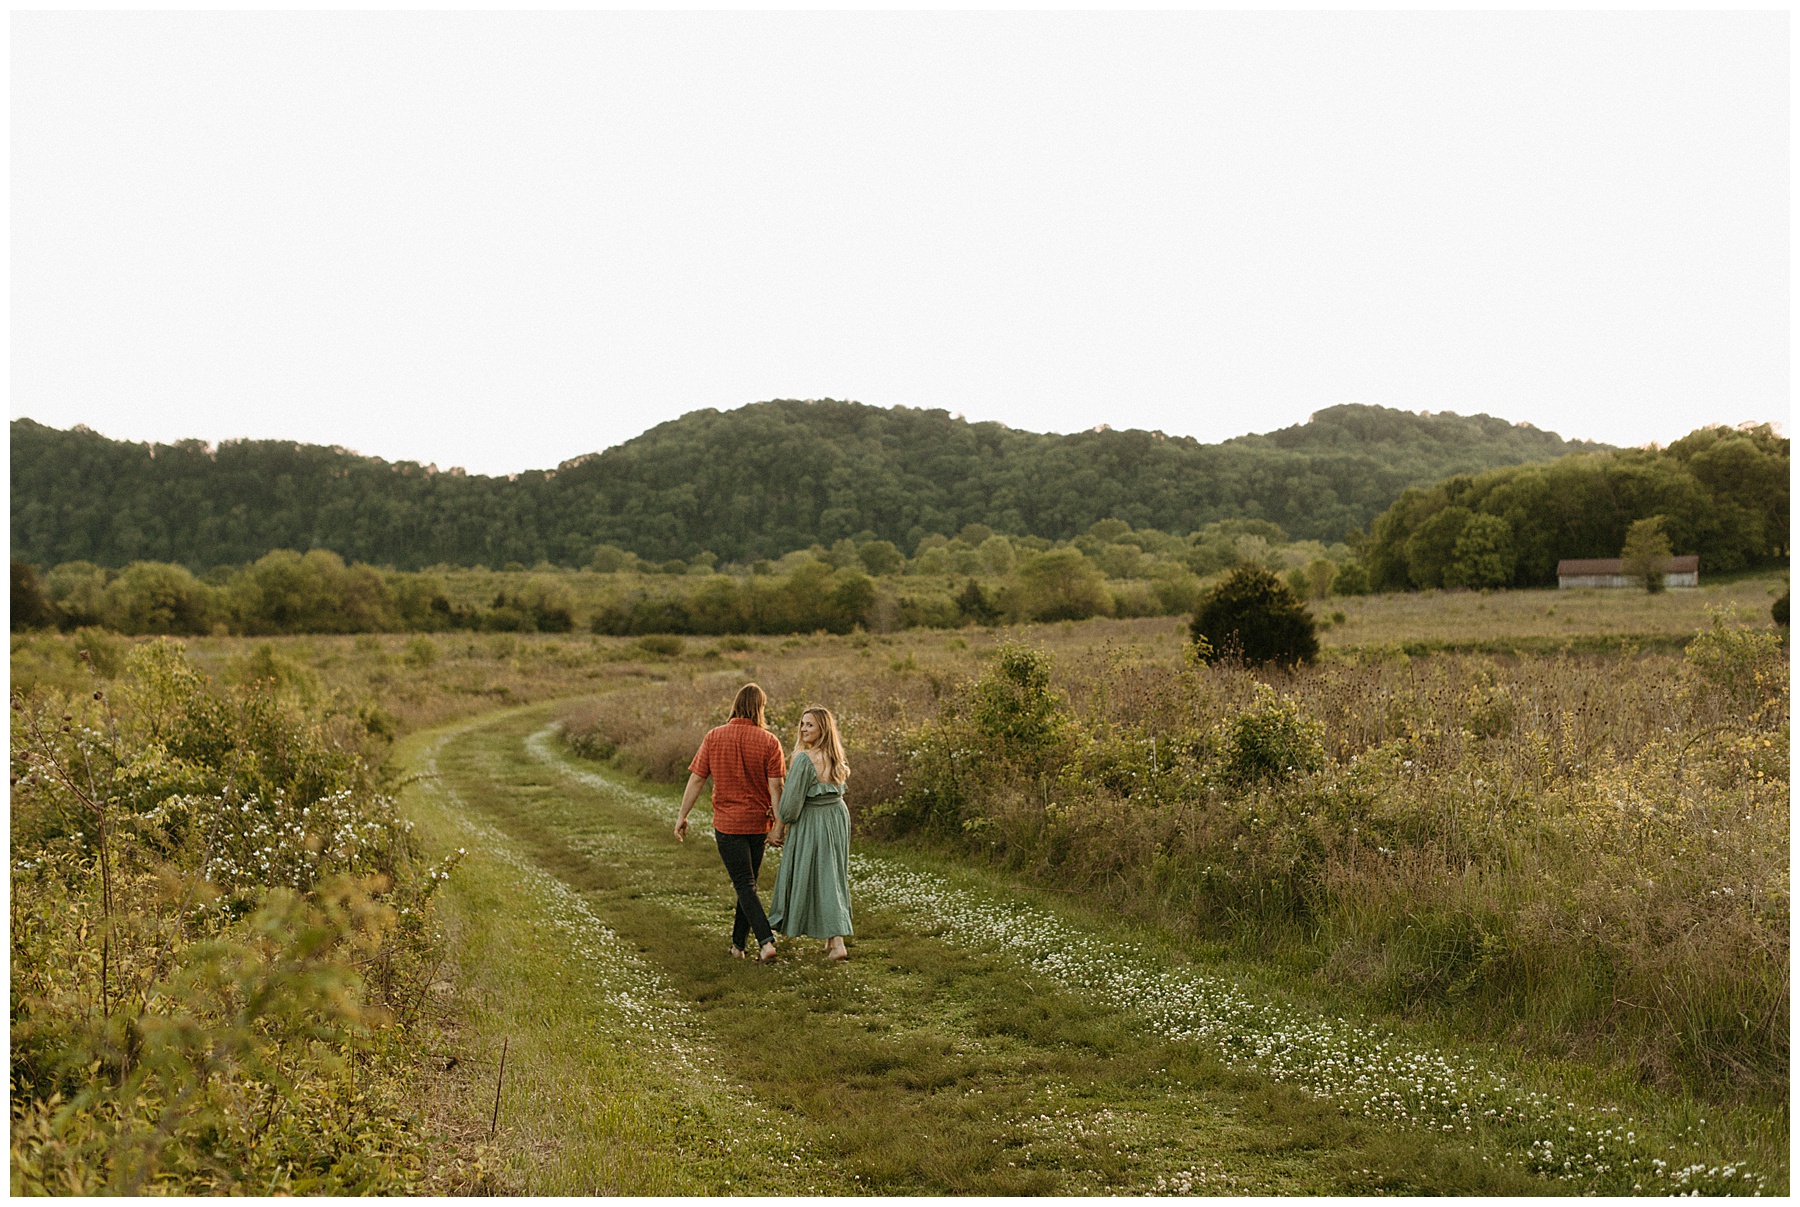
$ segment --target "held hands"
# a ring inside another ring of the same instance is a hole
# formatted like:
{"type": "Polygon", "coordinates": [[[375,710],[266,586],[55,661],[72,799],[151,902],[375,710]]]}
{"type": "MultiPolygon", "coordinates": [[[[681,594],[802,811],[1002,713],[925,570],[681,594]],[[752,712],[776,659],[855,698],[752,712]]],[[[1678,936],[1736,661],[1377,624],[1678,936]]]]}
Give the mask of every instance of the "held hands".
{"type": "Polygon", "coordinates": [[[786,824],[777,820],[768,835],[767,846],[778,848],[782,846],[785,838],[786,824]]]}

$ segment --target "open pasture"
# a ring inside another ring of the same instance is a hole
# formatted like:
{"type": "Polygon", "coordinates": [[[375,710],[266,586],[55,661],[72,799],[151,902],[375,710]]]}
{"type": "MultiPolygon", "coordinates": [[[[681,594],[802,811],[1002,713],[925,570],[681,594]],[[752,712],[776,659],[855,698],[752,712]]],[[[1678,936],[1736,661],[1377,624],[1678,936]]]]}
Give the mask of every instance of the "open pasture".
{"type": "MultiPolygon", "coordinates": [[[[1326,601],[1325,657],[1294,674],[1191,665],[1181,617],[789,637],[613,637],[510,633],[190,639],[188,657],[218,685],[268,683],[389,774],[433,770],[414,733],[444,735],[441,788],[403,797],[420,826],[419,866],[471,848],[445,900],[445,979],[429,983],[440,1024],[420,1086],[423,1184],[507,1190],[1018,1192],[1189,1189],[1284,1191],[1785,1188],[1788,977],[1788,645],[1766,616],[1778,579],[1750,578],[1693,592],[1435,593],[1326,601]],[[866,980],[840,986],[807,972],[768,991],[715,967],[716,869],[694,849],[666,883],[653,824],[630,821],[633,808],[667,808],[699,736],[748,678],[767,686],[784,744],[804,703],[825,702],[845,721],[868,915],[866,980]],[[760,1024],[728,1025],[732,1012],[805,1011],[839,1040],[838,1057],[802,1077],[793,1062],[755,1062],[760,1024]],[[586,1008],[555,933],[565,914],[604,939],[594,977],[619,979],[593,1023],[612,1045],[563,1042],[586,1008]],[[1450,1148],[1413,1132],[1451,1085],[1523,1094],[1450,1148]],[[1346,1098],[1344,1088],[1404,1051],[1463,1071],[1420,1098],[1346,1098]],[[1140,1026],[1179,1047],[1195,1027],[1236,1027],[1259,1053],[1260,1018],[1284,1038],[1266,1053],[1202,1059],[1186,1046],[1126,1060],[1140,1026]],[[616,1097],[578,1130],[539,1088],[570,1079],[646,1078],[656,1094],[616,1097]],[[662,1033],[614,1007],[639,999],[637,960],[700,1064],[658,1066],[662,1033]],[[841,1074],[867,1107],[937,1120],[924,1149],[851,1122],[832,1086],[841,1074]],[[754,1135],[718,1126],[742,1107],[783,1119],[785,1174],[745,1168],[754,1135]],[[955,947],[982,901],[1022,910],[1009,956],[955,947]],[[498,1135],[487,1136],[497,1044],[510,1038],[517,1062],[498,1135]],[[1524,1151],[1554,1121],[1606,1151],[1524,1151]],[[1205,1132],[1223,1155],[1212,1166],[1179,1159],[1205,1132]],[[994,729],[994,700],[1042,725],[994,729]],[[1350,1019],[1344,1031],[1289,1027],[1288,1016],[1350,1019]],[[1043,1064],[1023,1080],[993,1081],[1016,1058],[1043,1064]],[[1034,937],[1056,934],[1065,955],[1045,966],[1034,937]],[[945,1086],[959,1095],[955,1118],[932,1113],[945,1086]]],[[[14,690],[77,694],[91,684],[77,650],[110,682],[137,641],[87,631],[13,638],[14,690]]]]}
{"type": "Polygon", "coordinates": [[[1652,595],[1636,589],[1432,591],[1333,598],[1312,603],[1314,614],[1325,619],[1340,611],[1346,619],[1321,635],[1323,646],[1442,644],[1467,647],[1486,642],[1523,641],[1547,649],[1562,641],[1591,641],[1616,637],[1656,641],[1665,646],[1709,626],[1711,610],[1735,608],[1742,623],[1769,625],[1769,607],[1787,587],[1787,575],[1755,574],[1652,595]]]}

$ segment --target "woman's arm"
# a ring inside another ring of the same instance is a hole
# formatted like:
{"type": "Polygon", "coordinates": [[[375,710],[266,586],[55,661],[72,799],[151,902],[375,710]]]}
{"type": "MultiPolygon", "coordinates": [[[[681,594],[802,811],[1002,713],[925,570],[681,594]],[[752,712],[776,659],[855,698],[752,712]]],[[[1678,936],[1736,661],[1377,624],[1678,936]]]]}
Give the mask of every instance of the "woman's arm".
{"type": "Polygon", "coordinates": [[[807,789],[814,779],[811,761],[804,752],[796,752],[793,763],[786,778],[777,812],[779,820],[787,826],[797,821],[805,806],[807,789]]]}

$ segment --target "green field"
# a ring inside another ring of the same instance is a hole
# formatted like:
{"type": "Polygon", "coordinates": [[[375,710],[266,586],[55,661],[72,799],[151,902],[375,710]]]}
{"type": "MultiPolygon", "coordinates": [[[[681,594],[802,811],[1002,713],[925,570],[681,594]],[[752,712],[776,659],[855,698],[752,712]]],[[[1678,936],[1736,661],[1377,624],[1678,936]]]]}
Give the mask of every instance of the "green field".
{"type": "MultiPolygon", "coordinates": [[[[1787,645],[1766,620],[1783,580],[1763,575],[1686,592],[1459,592],[1333,600],[1322,662],[1292,675],[1189,666],[1177,617],[836,636],[654,639],[509,634],[190,639],[191,661],[216,683],[265,683],[383,767],[424,869],[457,862],[431,903],[431,938],[405,988],[422,1004],[382,1098],[418,1140],[409,1189],[548,1194],[1783,1193],[1787,1190],[1787,645]],[[772,968],[726,958],[731,897],[704,827],[683,846],[668,833],[686,757],[746,677],[766,685],[783,743],[802,704],[826,702],[844,719],[851,753],[857,931],[848,965],[827,965],[811,941],[785,941],[772,968]],[[951,799],[920,758],[982,740],[976,699],[1009,645],[1040,652],[1061,725],[1041,749],[990,748],[951,799]],[[1266,778],[1233,778],[1249,719],[1290,715],[1319,760],[1266,778]]],[[[14,690],[69,700],[91,683],[70,637],[14,635],[14,690]]],[[[103,684],[126,684],[130,640],[84,635],[103,684]]],[[[15,1127],[15,1186],[30,1143],[15,1127]]]]}

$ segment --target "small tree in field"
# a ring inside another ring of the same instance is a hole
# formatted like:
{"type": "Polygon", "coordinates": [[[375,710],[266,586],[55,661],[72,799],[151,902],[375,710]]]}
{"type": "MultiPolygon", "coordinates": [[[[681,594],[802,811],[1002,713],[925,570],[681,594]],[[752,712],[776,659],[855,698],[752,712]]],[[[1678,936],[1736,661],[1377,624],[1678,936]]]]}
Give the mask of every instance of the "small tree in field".
{"type": "Polygon", "coordinates": [[[1203,599],[1189,628],[1204,660],[1211,661],[1236,655],[1253,664],[1273,663],[1287,667],[1316,659],[1319,649],[1315,620],[1294,593],[1265,567],[1250,565],[1241,566],[1203,599]]]}
{"type": "Polygon", "coordinates": [[[1664,570],[1672,552],[1668,536],[1662,531],[1663,517],[1659,515],[1636,521],[1629,527],[1622,552],[1622,573],[1643,582],[1647,592],[1655,593],[1662,590],[1664,570]]]}
{"type": "Polygon", "coordinates": [[[12,563],[11,628],[15,631],[48,627],[56,622],[56,610],[41,585],[34,567],[15,559],[12,563]]]}

